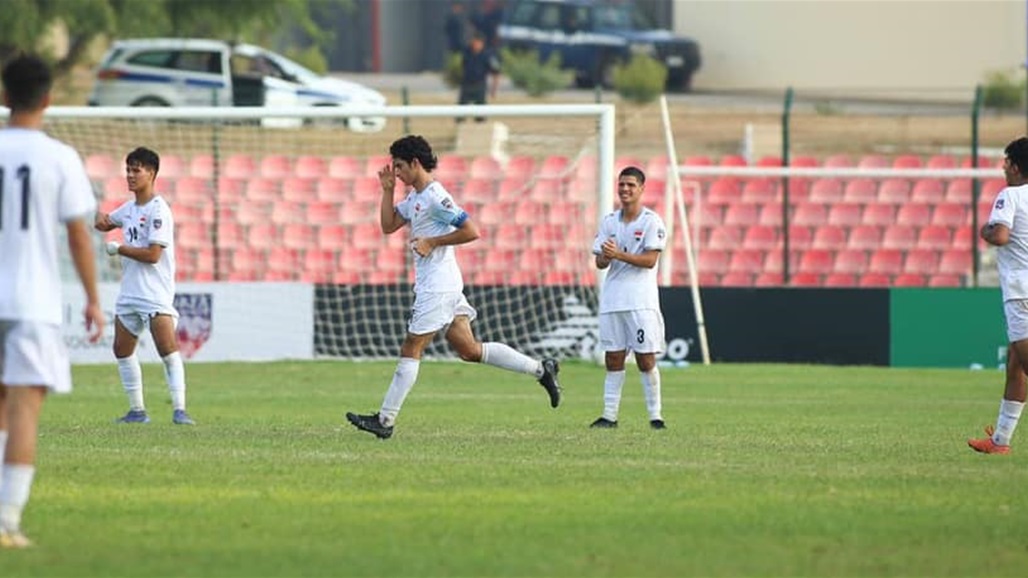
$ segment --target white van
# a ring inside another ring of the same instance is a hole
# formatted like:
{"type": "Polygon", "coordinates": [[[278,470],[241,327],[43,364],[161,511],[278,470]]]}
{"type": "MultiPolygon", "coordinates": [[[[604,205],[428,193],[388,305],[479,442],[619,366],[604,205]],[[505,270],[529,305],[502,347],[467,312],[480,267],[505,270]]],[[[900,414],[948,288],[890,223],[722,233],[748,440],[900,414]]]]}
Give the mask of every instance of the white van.
{"type": "MultiPolygon", "coordinates": [[[[359,84],[339,79],[321,76],[279,54],[248,44],[234,44],[217,40],[197,39],[155,38],[114,41],[96,72],[96,80],[88,103],[94,106],[384,106],[387,100],[381,93],[359,84]]],[[[354,132],[376,132],[384,129],[385,117],[346,118],[346,126],[354,132]]]]}

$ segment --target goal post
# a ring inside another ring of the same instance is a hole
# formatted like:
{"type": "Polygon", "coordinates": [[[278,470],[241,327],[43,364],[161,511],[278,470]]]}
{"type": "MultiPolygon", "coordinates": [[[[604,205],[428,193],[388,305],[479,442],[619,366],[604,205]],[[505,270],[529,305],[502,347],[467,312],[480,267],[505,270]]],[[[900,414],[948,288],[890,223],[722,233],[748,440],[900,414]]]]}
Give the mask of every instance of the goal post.
{"type": "MultiPolygon", "coordinates": [[[[108,210],[131,198],[124,181],[124,156],[136,146],[147,146],[162,155],[156,190],[169,200],[176,220],[177,277],[180,282],[313,284],[315,296],[315,356],[392,359],[404,335],[412,294],[413,270],[404,230],[385,236],[378,227],[379,188],[376,171],[388,162],[388,144],[407,133],[425,136],[440,160],[434,175],[480,227],[481,239],[456,249],[471,303],[479,310],[476,332],[483,340],[502,340],[530,354],[594,359],[598,337],[597,303],[602,274],[594,267],[590,248],[598,222],[614,205],[615,113],[611,104],[393,106],[357,108],[180,108],[50,107],[45,116],[45,131],[73,146],[85,160],[101,208],[108,210]],[[386,129],[378,133],[349,133],[340,120],[354,116],[387,117],[386,129]]],[[[102,280],[120,280],[119,262],[98,252],[102,280]]],[[[432,357],[453,357],[441,339],[425,352],[432,357]]],[[[258,311],[254,311],[254,331],[265,331],[258,311]]]]}

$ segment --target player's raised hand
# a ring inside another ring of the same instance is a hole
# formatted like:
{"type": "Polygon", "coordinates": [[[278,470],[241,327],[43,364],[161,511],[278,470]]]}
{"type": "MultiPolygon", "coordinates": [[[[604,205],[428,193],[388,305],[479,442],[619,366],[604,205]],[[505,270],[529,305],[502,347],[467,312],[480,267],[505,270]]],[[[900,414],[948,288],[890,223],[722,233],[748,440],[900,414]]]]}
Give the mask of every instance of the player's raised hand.
{"type": "Polygon", "coordinates": [[[105,318],[102,309],[98,303],[88,303],[84,311],[85,325],[89,342],[94,343],[98,342],[103,335],[105,323],[105,318]]]}
{"type": "Polygon", "coordinates": [[[378,172],[380,183],[384,192],[393,192],[395,185],[395,176],[391,163],[382,167],[378,172]]]}

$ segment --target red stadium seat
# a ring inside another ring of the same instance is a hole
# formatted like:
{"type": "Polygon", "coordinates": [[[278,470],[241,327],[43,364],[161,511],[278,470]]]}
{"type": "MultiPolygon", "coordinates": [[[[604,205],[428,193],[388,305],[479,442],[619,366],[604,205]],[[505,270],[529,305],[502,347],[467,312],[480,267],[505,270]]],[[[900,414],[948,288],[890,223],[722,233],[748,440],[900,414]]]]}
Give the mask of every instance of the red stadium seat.
{"type": "Polygon", "coordinates": [[[868,272],[873,273],[880,273],[890,275],[895,275],[903,272],[903,251],[896,249],[881,249],[871,253],[870,261],[868,267],[868,272]]]}
{"type": "Polygon", "coordinates": [[[838,225],[824,225],[815,228],[812,243],[812,248],[816,249],[833,250],[831,251],[842,249],[847,246],[847,236],[846,229],[838,225]]]}
{"type": "Polygon", "coordinates": [[[728,205],[724,216],[724,225],[740,225],[745,226],[756,225],[759,221],[759,205],[752,203],[735,202],[728,205]]]}
{"type": "Polygon", "coordinates": [[[916,247],[920,249],[939,250],[943,250],[951,248],[953,243],[952,227],[941,225],[930,225],[920,229],[917,238],[916,247]]]}
{"type": "Polygon", "coordinates": [[[910,197],[911,185],[909,181],[905,179],[890,178],[881,182],[878,193],[878,202],[887,203],[899,204],[908,202],[910,197]]]}
{"type": "Polygon", "coordinates": [[[563,182],[558,180],[536,180],[530,187],[527,199],[540,202],[549,203],[564,198],[562,192],[563,186],[563,182]]]}
{"type": "Polygon", "coordinates": [[[304,250],[315,246],[315,229],[309,223],[295,223],[284,225],[282,233],[282,246],[287,248],[304,250]]]}
{"type": "Polygon", "coordinates": [[[708,249],[706,250],[700,250],[697,270],[704,273],[713,273],[719,275],[726,273],[729,269],[730,256],[728,251],[708,249]]]}
{"type": "Polygon", "coordinates": [[[911,203],[900,206],[896,215],[896,224],[917,227],[925,226],[932,223],[932,214],[931,207],[926,204],[915,204],[911,203]]]}
{"type": "Polygon", "coordinates": [[[823,165],[826,168],[845,168],[854,166],[852,159],[846,155],[838,154],[840,155],[833,155],[826,158],[823,165]]]}
{"type": "Polygon", "coordinates": [[[363,164],[359,159],[348,156],[336,156],[329,159],[326,176],[333,178],[342,179],[352,179],[363,176],[363,164]]]}
{"type": "Polygon", "coordinates": [[[294,166],[294,176],[301,178],[316,179],[320,180],[328,177],[328,164],[323,157],[310,155],[303,155],[298,157],[294,166]]]}
{"type": "Polygon", "coordinates": [[[743,243],[743,232],[744,228],[741,226],[720,226],[711,230],[710,237],[705,248],[715,250],[733,250],[741,247],[743,243]]]}
{"type": "Polygon", "coordinates": [[[926,278],[924,275],[912,273],[905,273],[896,276],[893,281],[892,285],[895,287],[922,287],[926,285],[926,278]]]}
{"type": "Polygon", "coordinates": [[[300,273],[300,279],[305,282],[320,283],[329,282],[332,278],[336,267],[337,257],[337,251],[333,249],[309,249],[304,252],[302,262],[300,273]]]}
{"type": "Polygon", "coordinates": [[[797,156],[790,159],[790,166],[801,168],[815,168],[820,166],[820,162],[815,157],[809,156],[797,156]]]}
{"type": "Polygon", "coordinates": [[[816,227],[827,223],[827,209],[825,204],[805,202],[805,203],[796,203],[791,221],[795,225],[816,227]]]}
{"type": "Polygon", "coordinates": [[[896,169],[914,169],[921,168],[923,164],[921,157],[914,155],[900,155],[893,159],[892,167],[896,169]]]}
{"type": "Polygon", "coordinates": [[[682,162],[683,165],[700,166],[711,166],[713,163],[710,157],[703,155],[694,155],[692,156],[687,156],[682,162]]]}
{"type": "Polygon", "coordinates": [[[292,162],[286,155],[268,155],[261,158],[259,164],[259,169],[260,176],[277,179],[282,179],[293,175],[292,162]]]}
{"type": "Polygon", "coordinates": [[[363,170],[358,176],[362,176],[378,178],[378,172],[383,168],[392,165],[392,158],[387,154],[381,154],[377,155],[371,155],[363,160],[363,170]]]}
{"type": "MultiPolygon", "coordinates": [[[[972,230],[969,226],[955,228],[953,231],[952,248],[970,250],[973,244],[972,238],[977,239],[977,235],[972,230]]],[[[979,244],[984,242],[979,240],[979,244]]]]}
{"type": "Polygon", "coordinates": [[[938,274],[963,275],[970,275],[972,267],[972,258],[969,250],[952,249],[943,252],[940,258],[937,271],[938,274]]]}
{"type": "Polygon", "coordinates": [[[316,195],[316,179],[297,177],[287,177],[282,182],[282,199],[291,201],[306,202],[313,201],[316,195]]]}
{"type": "Polygon", "coordinates": [[[496,192],[495,181],[491,179],[468,179],[462,187],[459,200],[461,204],[474,202],[481,203],[488,203],[496,200],[496,192]]]}
{"type": "Polygon", "coordinates": [[[874,180],[866,178],[858,178],[847,181],[845,187],[843,194],[843,200],[850,202],[867,203],[877,201],[877,184],[874,180]]]}
{"type": "Polygon", "coordinates": [[[315,198],[319,201],[326,202],[341,203],[347,201],[351,198],[352,186],[352,180],[341,178],[327,177],[316,180],[315,189],[315,198]]]}
{"type": "Polygon", "coordinates": [[[731,252],[728,267],[728,272],[744,272],[748,274],[754,274],[762,272],[764,268],[765,256],[765,252],[761,250],[751,249],[739,249],[731,252]]]}
{"type": "Polygon", "coordinates": [[[783,276],[781,272],[765,272],[757,275],[754,280],[754,286],[759,287],[775,287],[783,285],[783,276]]]}
{"type": "Polygon", "coordinates": [[[767,250],[774,249],[778,244],[778,232],[776,228],[764,225],[754,225],[746,228],[743,239],[742,248],[753,249],[767,250]]]}
{"type": "Polygon", "coordinates": [[[812,228],[799,225],[790,225],[789,230],[789,244],[791,250],[803,250],[812,248],[813,238],[812,228]]]}
{"type": "Polygon", "coordinates": [[[720,277],[720,285],[728,287],[748,287],[754,285],[754,275],[750,273],[739,271],[731,271],[720,277]]]}
{"type": "Polygon", "coordinates": [[[184,177],[177,180],[174,195],[175,203],[179,203],[197,205],[203,205],[209,203],[211,198],[210,181],[206,179],[201,179],[197,177],[184,177]]]}
{"type": "Polygon", "coordinates": [[[950,155],[933,155],[928,160],[926,164],[926,168],[939,169],[957,168],[957,164],[956,159],[950,155]]]}
{"type": "Polygon", "coordinates": [[[941,225],[953,227],[958,227],[970,224],[970,215],[966,206],[961,204],[953,203],[941,203],[936,205],[932,215],[931,223],[937,225],[941,225]]]}
{"type": "Polygon", "coordinates": [[[762,204],[758,224],[768,226],[780,228],[783,222],[782,202],[770,202],[762,204]]]}
{"type": "Polygon", "coordinates": [[[496,231],[494,242],[494,246],[501,249],[520,249],[526,246],[526,232],[524,226],[508,223],[499,225],[496,231]]]}
{"type": "Polygon", "coordinates": [[[888,168],[891,164],[887,158],[881,155],[873,154],[867,155],[860,158],[857,165],[858,168],[888,168]]]}
{"type": "Polygon", "coordinates": [[[885,228],[882,240],[881,248],[886,249],[911,249],[915,247],[917,239],[917,230],[911,226],[903,225],[893,225],[885,228]]]}
{"type": "Polygon", "coordinates": [[[249,201],[272,201],[278,199],[280,195],[279,187],[279,183],[275,180],[258,177],[254,177],[247,180],[244,191],[245,198],[249,201]]]}
{"type": "Polygon", "coordinates": [[[995,199],[999,192],[1003,190],[1006,186],[1005,180],[1000,179],[988,179],[981,184],[980,195],[979,199],[984,201],[985,200],[991,202],[995,199]]]}
{"type": "Polygon", "coordinates": [[[109,178],[121,176],[122,172],[122,165],[111,156],[104,154],[91,154],[86,156],[84,163],[87,175],[91,180],[102,181],[109,178]]]}
{"type": "Polygon", "coordinates": [[[858,225],[862,223],[862,216],[863,208],[861,205],[853,203],[837,203],[830,206],[828,216],[828,224],[845,226],[849,227],[858,225]]]}
{"type": "Polygon", "coordinates": [[[781,157],[770,155],[766,155],[768,156],[763,156],[756,162],[756,166],[761,167],[768,167],[770,168],[781,167],[783,162],[781,157]]]}
{"type": "Polygon", "coordinates": [[[396,273],[405,272],[408,266],[408,257],[410,253],[406,251],[398,251],[385,248],[380,248],[376,253],[374,263],[375,269],[396,273]]]}
{"type": "Polygon", "coordinates": [[[856,287],[858,283],[856,275],[847,273],[832,273],[826,276],[823,282],[823,287],[856,287]]]}
{"type": "Polygon", "coordinates": [[[246,182],[240,179],[236,179],[225,177],[219,177],[217,181],[215,193],[221,206],[232,205],[242,202],[245,191],[246,182]]]}
{"type": "Polygon", "coordinates": [[[272,208],[271,221],[275,223],[282,224],[294,223],[303,221],[304,211],[304,207],[302,203],[290,201],[279,200],[273,202],[272,208]]]}
{"type": "Polygon", "coordinates": [[[790,285],[800,287],[817,287],[822,285],[822,274],[811,272],[798,272],[791,276],[790,285]]]}
{"type": "Polygon", "coordinates": [[[775,181],[769,178],[752,178],[744,180],[741,196],[741,201],[746,202],[764,203],[780,201],[775,181]]]}
{"type": "Polygon", "coordinates": [[[371,200],[364,200],[362,201],[354,201],[340,205],[339,218],[341,224],[353,225],[370,222],[378,224],[380,209],[380,202],[371,200]]]}
{"type": "Polygon", "coordinates": [[[539,223],[531,226],[529,237],[530,247],[545,249],[552,251],[566,246],[568,239],[564,236],[567,230],[565,225],[545,223],[539,223]]]}
{"type": "Polygon", "coordinates": [[[939,254],[935,251],[923,249],[915,249],[907,252],[905,259],[905,264],[904,268],[905,272],[926,275],[934,274],[938,269],[939,261],[939,254]]]}
{"type": "Polygon", "coordinates": [[[304,205],[305,216],[304,219],[305,224],[318,226],[321,225],[330,225],[340,222],[340,207],[337,203],[312,202],[304,205]]]}
{"type": "Polygon", "coordinates": [[[210,232],[210,227],[206,224],[194,221],[181,221],[177,224],[175,234],[177,247],[178,246],[185,250],[205,248],[211,247],[212,243],[210,232]]]}
{"type": "Polygon", "coordinates": [[[188,169],[184,160],[180,156],[173,154],[167,154],[160,157],[159,177],[174,179],[188,175],[188,169]]]}
{"type": "Polygon", "coordinates": [[[270,222],[272,210],[272,203],[268,201],[257,201],[255,202],[244,202],[235,207],[235,217],[236,221],[243,225],[260,224],[270,222]]]}
{"type": "Polygon", "coordinates": [[[471,178],[490,179],[495,180],[500,178],[503,174],[502,168],[497,160],[489,156],[476,156],[471,161],[467,170],[467,178],[471,178]]]}
{"type": "Polygon", "coordinates": [[[245,228],[238,223],[230,221],[220,221],[217,228],[218,238],[219,248],[232,249],[243,246],[246,238],[245,228]]]}
{"type": "Polygon", "coordinates": [[[515,205],[512,222],[521,225],[526,226],[547,221],[546,220],[548,205],[545,203],[526,199],[519,202],[515,205]]]}
{"type": "MultiPolygon", "coordinates": [[[[354,201],[380,201],[381,197],[381,186],[377,177],[370,177],[367,176],[354,179],[352,192],[354,201]]],[[[394,201],[399,202],[406,196],[402,188],[398,186],[394,193],[394,201]]]]}
{"type": "Polygon", "coordinates": [[[464,157],[454,154],[444,154],[439,156],[438,161],[438,165],[434,172],[435,177],[446,183],[455,182],[463,182],[468,176],[468,165],[467,161],[464,157]]]}
{"type": "Polygon", "coordinates": [[[873,250],[881,247],[882,237],[882,231],[881,227],[873,225],[860,225],[853,228],[850,232],[847,246],[851,249],[866,250],[873,250]]]}
{"type": "MultiPolygon", "coordinates": [[[[526,180],[534,176],[536,163],[533,157],[525,155],[516,155],[510,158],[503,170],[503,176],[506,178],[516,178],[526,180]]],[[[489,180],[495,181],[499,177],[495,177],[489,180]]]]}
{"type": "Polygon", "coordinates": [[[858,286],[863,287],[886,287],[890,285],[890,277],[888,274],[878,273],[867,273],[859,277],[858,286]]]}
{"type": "Polygon", "coordinates": [[[929,277],[928,282],[928,287],[959,287],[963,285],[960,275],[942,274],[937,274],[929,277]]]}
{"type": "MultiPolygon", "coordinates": [[[[570,165],[570,161],[566,156],[558,155],[550,155],[544,159],[538,170],[537,178],[546,179],[558,179],[567,177],[570,165]]],[[[498,175],[493,175],[494,179],[498,175]]]]}
{"type": "Polygon", "coordinates": [[[577,284],[577,279],[574,273],[569,271],[564,271],[550,270],[545,273],[542,282],[545,285],[569,286],[577,284]]]}
{"type": "MultiPolygon", "coordinates": [[[[201,154],[192,156],[189,162],[188,175],[201,178],[212,178],[214,173],[214,160],[212,155],[204,154],[201,154]]],[[[227,176],[223,174],[219,176],[227,176]]]]}
{"type": "Polygon", "coordinates": [[[862,221],[864,224],[880,226],[887,226],[895,224],[896,220],[896,208],[892,205],[886,204],[874,203],[866,205],[863,215],[862,221]]]}
{"type": "Polygon", "coordinates": [[[738,179],[722,177],[712,182],[706,194],[705,199],[708,203],[717,204],[726,204],[738,202],[741,196],[741,189],[738,179]]]}
{"type": "Polygon", "coordinates": [[[820,178],[813,181],[810,190],[808,199],[810,202],[823,203],[833,203],[843,200],[843,185],[841,180],[834,178],[820,178]]]}
{"type": "Polygon", "coordinates": [[[238,178],[245,179],[257,176],[257,163],[253,158],[248,155],[242,154],[232,154],[226,160],[221,171],[221,175],[233,178],[238,178]]]}
{"type": "Polygon", "coordinates": [[[832,251],[817,249],[810,249],[802,253],[797,271],[802,272],[820,274],[826,274],[832,272],[834,265],[834,255],[832,251]]]}
{"type": "Polygon", "coordinates": [[[944,200],[945,202],[970,203],[972,195],[972,181],[969,179],[953,179],[947,184],[944,200]]]}
{"type": "Polygon", "coordinates": [[[359,249],[373,250],[382,246],[385,242],[382,232],[378,223],[372,222],[362,222],[352,225],[350,233],[350,243],[352,247],[359,249]]]}
{"type": "Polygon", "coordinates": [[[945,197],[945,188],[941,180],[932,178],[926,178],[915,181],[911,195],[910,202],[921,203],[938,203],[943,201],[945,197]]]}
{"type": "Polygon", "coordinates": [[[278,246],[282,243],[279,237],[280,226],[272,223],[261,223],[250,225],[247,230],[247,246],[254,249],[270,249],[278,246]]]}
{"type": "Polygon", "coordinates": [[[719,162],[719,166],[726,167],[745,167],[749,164],[745,158],[740,155],[731,154],[722,156],[719,162]]]}
{"type": "Polygon", "coordinates": [[[515,204],[506,202],[497,202],[483,205],[477,220],[481,224],[489,226],[502,224],[510,221],[515,210],[515,204]]]}
{"type": "Polygon", "coordinates": [[[350,232],[350,228],[344,225],[325,225],[318,228],[317,236],[317,246],[324,249],[333,249],[338,250],[343,249],[349,244],[350,232]]]}

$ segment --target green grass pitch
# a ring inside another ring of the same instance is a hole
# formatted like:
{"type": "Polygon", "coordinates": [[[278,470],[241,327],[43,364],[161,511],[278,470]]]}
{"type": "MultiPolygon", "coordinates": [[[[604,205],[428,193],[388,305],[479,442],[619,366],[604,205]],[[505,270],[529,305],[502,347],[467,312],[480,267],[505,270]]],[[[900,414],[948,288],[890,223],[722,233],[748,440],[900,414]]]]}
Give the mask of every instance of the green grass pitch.
{"type": "Polygon", "coordinates": [[[531,378],[471,364],[425,362],[391,440],[381,441],[344,423],[343,412],[376,410],[395,364],[321,361],[259,364],[186,364],[193,428],[174,426],[159,366],[144,367],[151,425],[114,425],[125,404],[115,366],[77,367],[75,393],[50,399],[44,409],[37,480],[23,525],[37,546],[31,550],[0,552],[0,576],[1013,576],[1028,569],[1028,432],[1019,432],[1012,456],[977,456],[964,442],[994,420],[1002,388],[1002,372],[728,364],[662,370],[666,431],[649,430],[636,369],[629,367],[618,430],[590,430],[587,426],[602,410],[602,368],[570,362],[563,367],[564,404],[552,411],[543,390],[531,378]]]}

